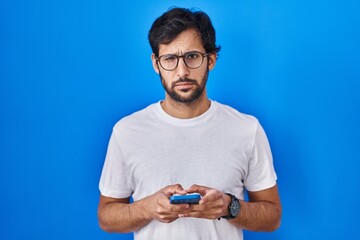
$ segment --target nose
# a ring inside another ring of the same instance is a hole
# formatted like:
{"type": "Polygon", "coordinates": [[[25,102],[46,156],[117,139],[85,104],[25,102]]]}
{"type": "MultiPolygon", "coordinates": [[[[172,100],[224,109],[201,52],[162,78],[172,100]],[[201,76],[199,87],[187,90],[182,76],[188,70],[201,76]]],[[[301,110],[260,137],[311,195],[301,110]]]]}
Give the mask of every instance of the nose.
{"type": "Polygon", "coordinates": [[[177,73],[178,77],[182,79],[189,76],[189,69],[186,65],[183,58],[180,58],[178,64],[177,69],[177,73]]]}

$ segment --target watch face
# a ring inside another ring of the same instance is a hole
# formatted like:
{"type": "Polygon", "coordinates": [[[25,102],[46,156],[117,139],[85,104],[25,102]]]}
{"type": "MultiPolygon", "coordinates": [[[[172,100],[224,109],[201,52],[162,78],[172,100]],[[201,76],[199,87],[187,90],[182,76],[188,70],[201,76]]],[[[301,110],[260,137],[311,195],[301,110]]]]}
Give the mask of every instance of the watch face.
{"type": "Polygon", "coordinates": [[[230,214],[234,217],[235,217],[239,214],[240,210],[240,205],[238,200],[233,199],[232,203],[230,207],[230,214]]]}

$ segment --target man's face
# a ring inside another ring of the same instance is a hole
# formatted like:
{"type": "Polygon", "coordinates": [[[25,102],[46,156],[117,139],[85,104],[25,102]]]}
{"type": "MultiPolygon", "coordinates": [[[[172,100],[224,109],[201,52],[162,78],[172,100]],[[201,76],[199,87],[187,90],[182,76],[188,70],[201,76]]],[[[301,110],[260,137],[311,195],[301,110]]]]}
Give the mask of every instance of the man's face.
{"type": "MultiPolygon", "coordinates": [[[[185,65],[183,58],[179,59],[178,65],[174,70],[170,71],[164,70],[155,59],[154,53],[152,56],[153,66],[155,70],[160,76],[161,81],[167,95],[166,97],[181,103],[191,103],[200,97],[205,95],[204,91],[208,76],[208,71],[214,67],[216,59],[216,54],[209,54],[209,56],[204,58],[202,65],[198,68],[192,69],[185,65]]],[[[199,33],[192,29],[180,33],[170,44],[160,44],[159,49],[159,56],[167,54],[175,54],[179,56],[183,55],[186,53],[195,51],[205,53],[199,33]]]]}

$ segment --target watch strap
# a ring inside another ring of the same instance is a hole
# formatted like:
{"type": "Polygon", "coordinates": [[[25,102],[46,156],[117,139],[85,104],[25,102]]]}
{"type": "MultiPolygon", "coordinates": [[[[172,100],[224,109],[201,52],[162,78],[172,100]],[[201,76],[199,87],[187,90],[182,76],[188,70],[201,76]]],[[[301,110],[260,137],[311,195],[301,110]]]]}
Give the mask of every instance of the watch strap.
{"type": "Polygon", "coordinates": [[[234,216],[230,213],[232,213],[231,208],[235,201],[236,202],[239,204],[240,204],[239,201],[236,196],[230,193],[224,193],[229,196],[230,196],[231,200],[228,206],[228,210],[229,214],[224,216],[219,217],[218,220],[220,220],[222,218],[227,219],[227,220],[236,218],[236,216],[234,216]]]}

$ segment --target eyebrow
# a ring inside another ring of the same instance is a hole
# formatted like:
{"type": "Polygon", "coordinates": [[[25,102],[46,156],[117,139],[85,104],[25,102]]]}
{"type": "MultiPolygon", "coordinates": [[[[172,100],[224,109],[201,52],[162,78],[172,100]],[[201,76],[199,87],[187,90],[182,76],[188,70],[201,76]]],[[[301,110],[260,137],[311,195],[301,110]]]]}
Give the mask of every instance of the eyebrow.
{"type": "Polygon", "coordinates": [[[195,52],[203,53],[199,50],[189,50],[191,51],[187,51],[181,54],[175,53],[170,53],[159,55],[162,56],[167,55],[171,55],[182,56],[188,53],[195,52]]]}

